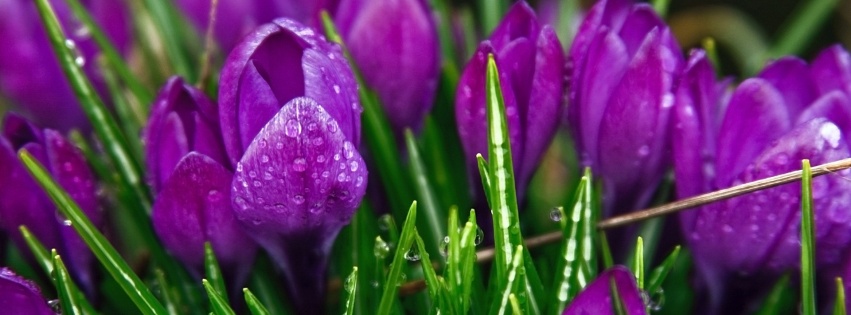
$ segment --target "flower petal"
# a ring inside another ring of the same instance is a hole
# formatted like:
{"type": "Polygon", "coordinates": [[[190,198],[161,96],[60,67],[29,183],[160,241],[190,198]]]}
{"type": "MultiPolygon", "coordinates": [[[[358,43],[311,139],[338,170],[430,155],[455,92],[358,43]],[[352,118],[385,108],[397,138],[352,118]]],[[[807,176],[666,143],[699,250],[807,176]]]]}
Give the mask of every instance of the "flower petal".
{"type": "Polygon", "coordinates": [[[567,315],[604,314],[615,314],[612,304],[613,304],[611,293],[614,285],[623,304],[625,313],[632,315],[646,314],[646,307],[642,299],[633,274],[627,268],[620,266],[615,266],[603,272],[592,282],[585,287],[570,303],[562,314],[567,315]]]}
{"type": "Polygon", "coordinates": [[[760,73],[758,77],[765,80],[774,86],[777,91],[782,95],[786,105],[785,107],[789,112],[788,117],[796,117],[810,104],[817,98],[817,89],[809,75],[809,70],[805,61],[792,57],[786,57],[777,60],[766,66],[764,70],[760,73]]]}

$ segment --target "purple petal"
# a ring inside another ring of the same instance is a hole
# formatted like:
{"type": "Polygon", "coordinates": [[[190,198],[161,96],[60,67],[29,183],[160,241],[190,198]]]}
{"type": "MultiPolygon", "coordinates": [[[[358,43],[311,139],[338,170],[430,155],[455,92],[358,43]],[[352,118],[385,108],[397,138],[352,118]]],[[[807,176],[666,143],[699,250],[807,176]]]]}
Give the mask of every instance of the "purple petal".
{"type": "Polygon", "coordinates": [[[847,94],[851,94],[851,57],[848,53],[841,45],[837,44],[824,49],[811,63],[810,70],[813,81],[818,88],[820,93],[824,94],[834,90],[842,91],[847,94]]]}
{"type": "Polygon", "coordinates": [[[609,314],[615,314],[614,309],[612,307],[613,302],[611,294],[614,285],[623,304],[625,313],[633,315],[646,314],[646,307],[642,299],[633,274],[627,268],[620,266],[615,266],[602,273],[592,282],[585,287],[570,303],[562,314],[564,315],[609,314]]]}
{"type": "Polygon", "coordinates": [[[191,152],[181,159],[171,176],[155,199],[152,211],[152,223],[159,237],[171,253],[199,274],[203,273],[204,243],[210,242],[223,269],[232,272],[236,269],[249,268],[257,246],[245,233],[235,219],[231,206],[230,187],[232,180],[232,174],[215,160],[198,152],[191,152]]]}
{"type": "Polygon", "coordinates": [[[809,75],[809,70],[805,61],[792,57],[786,57],[775,61],[770,64],[760,73],[758,77],[773,85],[776,90],[783,96],[790,118],[796,117],[810,104],[817,98],[817,89],[809,75]]]}
{"type": "Polygon", "coordinates": [[[17,275],[10,269],[5,267],[0,269],[0,305],[3,305],[3,311],[9,314],[55,315],[52,310],[36,285],[32,282],[17,275]]]}
{"type": "Polygon", "coordinates": [[[238,114],[239,120],[239,140],[241,144],[240,152],[244,152],[257,134],[268,121],[280,108],[280,101],[275,95],[268,81],[261,75],[255,66],[256,64],[252,61],[247,66],[240,81],[240,86],[239,109],[238,114]]]}
{"type": "Polygon", "coordinates": [[[534,42],[540,31],[541,27],[537,20],[534,10],[524,1],[518,1],[512,6],[490,36],[489,39],[497,50],[501,50],[512,42],[518,39],[527,39],[534,42]]]}
{"type": "Polygon", "coordinates": [[[324,294],[324,271],[332,242],[343,225],[348,223],[365,192],[367,173],[364,162],[354,145],[346,139],[337,122],[314,100],[307,98],[296,98],[285,105],[258,134],[239,163],[232,183],[234,208],[237,218],[283,268],[289,282],[290,291],[303,307],[320,305],[324,294]]]}
{"type": "Polygon", "coordinates": [[[767,146],[790,129],[790,119],[782,95],[767,81],[757,78],[753,78],[742,82],[732,95],[719,133],[717,145],[718,150],[715,162],[715,166],[718,171],[716,182],[718,188],[729,187],[733,177],[742,172],[749,163],[767,146]]]}
{"type": "Polygon", "coordinates": [[[838,126],[843,132],[843,139],[851,139],[851,101],[846,94],[838,90],[834,90],[825,94],[815,101],[798,116],[796,124],[800,124],[816,118],[826,118],[838,126]]]}
{"type": "MultiPolygon", "coordinates": [[[[645,38],[654,28],[663,29],[668,28],[657,14],[652,7],[646,4],[636,4],[631,8],[631,12],[627,16],[622,27],[618,33],[619,37],[624,41],[627,51],[630,56],[635,55],[638,50],[641,46],[645,38]]],[[[679,51],[678,49],[673,51],[679,51]]]]}
{"type": "Polygon", "coordinates": [[[330,45],[324,49],[309,49],[305,51],[302,64],[305,75],[305,96],[313,99],[324,108],[333,119],[337,121],[344,135],[357,147],[360,143],[360,115],[363,110],[360,104],[357,84],[353,73],[339,47],[330,45]]]}

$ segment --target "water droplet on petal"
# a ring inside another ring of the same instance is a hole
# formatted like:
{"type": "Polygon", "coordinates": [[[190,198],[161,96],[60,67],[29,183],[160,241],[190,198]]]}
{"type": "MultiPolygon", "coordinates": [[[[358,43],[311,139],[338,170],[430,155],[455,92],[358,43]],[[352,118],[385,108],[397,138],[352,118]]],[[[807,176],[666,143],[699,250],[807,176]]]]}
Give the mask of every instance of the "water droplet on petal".
{"type": "Polygon", "coordinates": [[[650,149],[648,145],[643,145],[639,148],[638,153],[638,154],[640,157],[644,157],[650,154],[650,149]]]}
{"type": "Polygon", "coordinates": [[[333,88],[336,94],[340,94],[341,90],[340,86],[335,84],[334,86],[333,84],[333,88]]]}
{"type": "Polygon", "coordinates": [[[357,161],[350,161],[349,165],[350,167],[350,171],[355,172],[359,167],[359,165],[357,161]]]}
{"type": "Polygon", "coordinates": [[[301,158],[296,158],[293,162],[293,167],[292,165],[293,170],[297,172],[301,172],[305,171],[307,167],[305,158],[299,157],[301,158]]]}
{"type": "Polygon", "coordinates": [[[293,196],[292,200],[296,205],[300,205],[304,203],[305,201],[305,200],[304,196],[298,194],[293,196]]]}
{"type": "Polygon", "coordinates": [[[326,159],[325,155],[324,155],[321,154],[317,156],[316,161],[319,163],[323,163],[327,160],[326,159]]]}
{"type": "Polygon", "coordinates": [[[290,137],[295,137],[299,134],[301,133],[301,124],[297,121],[294,119],[289,119],[285,124],[285,134],[290,137]]]}

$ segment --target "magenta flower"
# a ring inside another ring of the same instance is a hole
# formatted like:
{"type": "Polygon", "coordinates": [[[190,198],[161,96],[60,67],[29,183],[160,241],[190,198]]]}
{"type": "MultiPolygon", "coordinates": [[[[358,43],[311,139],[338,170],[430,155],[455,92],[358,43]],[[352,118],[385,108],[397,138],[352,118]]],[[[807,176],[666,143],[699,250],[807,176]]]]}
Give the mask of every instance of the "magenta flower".
{"type": "Polygon", "coordinates": [[[38,287],[32,282],[14,273],[11,269],[4,267],[0,269],[0,305],[3,305],[3,312],[9,314],[51,315],[55,314],[41,293],[38,287]]]}
{"type": "MultiPolygon", "coordinates": [[[[815,165],[850,157],[851,153],[845,140],[851,130],[851,93],[851,68],[848,53],[837,45],[822,52],[809,66],[800,59],[788,57],[772,62],[756,77],[743,81],[727,100],[702,53],[693,53],[677,96],[676,113],[677,134],[673,137],[678,197],[686,197],[800,169],[802,159],[809,159],[815,165]]],[[[800,254],[800,184],[796,183],[773,188],[710,205],[680,215],[681,223],[711,297],[711,306],[718,307],[729,292],[724,284],[737,277],[773,276],[798,267],[800,254]]],[[[824,276],[836,275],[836,269],[849,257],[848,244],[851,240],[851,226],[847,210],[851,196],[851,183],[839,176],[826,176],[813,179],[816,241],[816,264],[824,276]]]]}
{"type": "Polygon", "coordinates": [[[349,222],[366,189],[367,173],[364,162],[357,150],[360,136],[360,105],[357,98],[357,88],[351,71],[338,46],[330,44],[313,30],[288,19],[279,19],[272,23],[261,26],[236,48],[227,59],[220,84],[221,118],[226,147],[237,168],[232,184],[232,197],[235,214],[248,233],[265,249],[284,271],[293,300],[302,312],[321,309],[325,290],[325,270],[333,241],[341,228],[349,222]]]}
{"type": "Polygon", "coordinates": [[[49,129],[42,130],[15,114],[7,114],[4,120],[2,134],[0,138],[0,219],[0,225],[5,233],[11,237],[22,251],[30,253],[18,229],[22,225],[26,225],[37,238],[48,248],[55,248],[63,257],[76,281],[86,290],[94,289],[92,264],[93,258],[87,246],[70,225],[58,212],[51,200],[31,177],[17,157],[17,152],[22,149],[29,151],[38,161],[44,165],[61,187],[65,189],[88,217],[97,226],[101,226],[102,214],[98,204],[96,179],[92,173],[82,153],[62,136],[59,132],[49,129]]]}
{"type": "Polygon", "coordinates": [[[677,44],[670,30],[648,4],[633,4],[628,0],[604,0],[597,3],[585,16],[569,52],[568,61],[571,66],[568,118],[572,128],[582,164],[589,166],[603,178],[605,191],[604,202],[607,214],[633,210],[648,203],[668,164],[666,156],[670,108],[673,104],[675,82],[684,62],[677,44]]]}
{"type": "Polygon", "coordinates": [[[569,304],[562,314],[565,315],[573,315],[596,314],[602,315],[615,314],[613,307],[612,292],[612,286],[614,285],[623,304],[625,314],[636,315],[646,314],[646,308],[634,276],[627,268],[620,266],[615,266],[602,273],[582,290],[569,304]]]}
{"type": "MultiPolygon", "coordinates": [[[[72,128],[85,128],[88,123],[52,51],[47,35],[42,26],[34,2],[25,0],[7,0],[0,2],[0,41],[6,43],[0,53],[0,92],[6,96],[21,110],[41,125],[66,131],[72,128]]],[[[95,60],[98,50],[88,30],[78,22],[64,1],[50,1],[64,28],[80,53],[79,57],[88,76],[105,96],[106,91],[95,60]]],[[[128,51],[131,41],[131,29],[130,20],[122,1],[102,0],[82,1],[98,24],[120,51],[128,51]]]]}
{"type": "Polygon", "coordinates": [[[534,12],[526,3],[522,1],[514,4],[488,40],[482,42],[473,58],[466,66],[461,76],[456,97],[456,116],[459,135],[464,149],[471,178],[478,178],[476,154],[487,154],[487,130],[485,82],[487,55],[493,53],[500,72],[500,81],[506,108],[506,114],[518,187],[517,191],[522,194],[541,157],[553,138],[562,110],[564,54],[554,31],[549,25],[540,26],[534,12]]]}
{"type": "Polygon", "coordinates": [[[368,86],[376,91],[392,126],[397,135],[401,135],[404,128],[419,129],[425,116],[431,108],[435,94],[440,67],[440,56],[438,36],[433,16],[428,4],[423,0],[365,0],[361,1],[342,1],[335,17],[342,35],[368,86]]]}

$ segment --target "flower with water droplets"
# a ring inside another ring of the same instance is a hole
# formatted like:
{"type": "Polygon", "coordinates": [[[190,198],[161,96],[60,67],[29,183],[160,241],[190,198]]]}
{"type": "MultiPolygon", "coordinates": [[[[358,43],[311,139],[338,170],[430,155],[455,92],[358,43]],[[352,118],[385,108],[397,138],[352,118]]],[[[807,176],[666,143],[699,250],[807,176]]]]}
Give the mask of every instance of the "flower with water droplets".
{"type": "Polygon", "coordinates": [[[646,314],[646,308],[634,276],[628,269],[622,266],[615,266],[605,271],[589,284],[568,304],[567,308],[563,311],[562,315],[607,314],[616,314],[613,307],[612,291],[616,290],[622,304],[625,314],[635,315],[646,314]]]}
{"type": "Polygon", "coordinates": [[[581,163],[590,167],[603,178],[605,213],[632,211],[648,203],[668,164],[667,150],[670,109],[673,105],[675,82],[684,63],[680,50],[669,28],[647,3],[633,4],[631,0],[603,0],[594,5],[584,18],[568,54],[568,62],[570,66],[568,119],[573,132],[581,163]]]}
{"type": "MultiPolygon", "coordinates": [[[[756,77],[745,80],[727,97],[719,84],[714,81],[714,74],[702,51],[693,53],[679,88],[675,109],[676,132],[673,138],[678,197],[683,198],[800,169],[802,159],[810,159],[812,166],[851,157],[846,138],[851,134],[851,68],[848,53],[837,45],[824,51],[810,64],[793,57],[785,57],[771,63],[756,77]]],[[[680,214],[680,221],[710,295],[710,307],[719,312],[720,305],[739,305],[728,300],[742,297],[742,293],[728,284],[756,277],[778,277],[781,273],[797,268],[800,262],[800,183],[791,183],[711,204],[680,214]]],[[[851,226],[847,209],[851,203],[851,183],[841,176],[829,175],[813,179],[813,189],[815,222],[816,266],[822,271],[820,275],[831,279],[850,254],[851,226]]]]}
{"type": "Polygon", "coordinates": [[[542,155],[549,145],[555,133],[562,112],[564,53],[552,26],[540,25],[531,7],[524,1],[514,4],[489,39],[481,43],[461,75],[456,97],[456,116],[459,135],[464,149],[471,178],[479,178],[475,156],[479,153],[486,155],[488,144],[487,131],[485,77],[488,54],[493,54],[499,69],[500,81],[506,108],[506,116],[519,195],[522,194],[542,155]]]}
{"type": "Polygon", "coordinates": [[[36,284],[16,274],[9,268],[4,267],[0,269],[0,303],[3,307],[3,312],[7,314],[49,315],[54,315],[55,313],[44,298],[36,284]]]}
{"type": "Polygon", "coordinates": [[[438,36],[433,14],[425,0],[366,0],[362,1],[342,1],[335,15],[341,34],[367,85],[377,93],[395,133],[400,137],[404,128],[420,129],[425,116],[431,108],[435,95],[440,67],[440,56],[438,36]]]}
{"type": "MultiPolygon", "coordinates": [[[[0,93],[9,98],[16,107],[24,112],[40,125],[65,131],[75,128],[85,128],[88,123],[56,58],[53,54],[48,37],[41,23],[35,2],[24,0],[0,0],[0,41],[6,44],[0,52],[0,93]]],[[[82,67],[98,89],[101,95],[106,95],[106,89],[98,70],[98,64],[94,59],[99,52],[91,36],[91,31],[76,19],[65,1],[51,0],[50,3],[69,36],[65,46],[77,54],[75,62],[82,67]]],[[[120,51],[129,51],[132,32],[130,20],[123,2],[110,0],[81,1],[95,21],[120,51]]]]}
{"type": "Polygon", "coordinates": [[[92,273],[92,255],[87,246],[72,227],[71,222],[61,216],[48,196],[33,179],[19,160],[17,154],[19,150],[25,149],[41,163],[58,183],[80,207],[95,226],[101,226],[102,214],[98,203],[96,178],[92,173],[83,154],[57,131],[49,129],[40,129],[19,116],[9,113],[4,120],[0,137],[0,219],[0,225],[5,233],[11,237],[22,252],[29,253],[28,247],[24,241],[18,227],[24,224],[46,248],[54,248],[64,257],[75,280],[86,290],[93,290],[95,285],[92,273]]]}
{"type": "Polygon", "coordinates": [[[277,19],[272,23],[261,26],[240,43],[227,59],[220,83],[221,119],[227,152],[236,166],[232,187],[232,202],[237,219],[249,234],[264,248],[283,270],[292,299],[300,311],[321,310],[325,292],[325,271],[333,242],[342,227],[349,222],[365,192],[367,177],[366,165],[357,150],[360,136],[360,107],[353,75],[338,46],[329,43],[312,29],[287,19],[277,19]]]}

